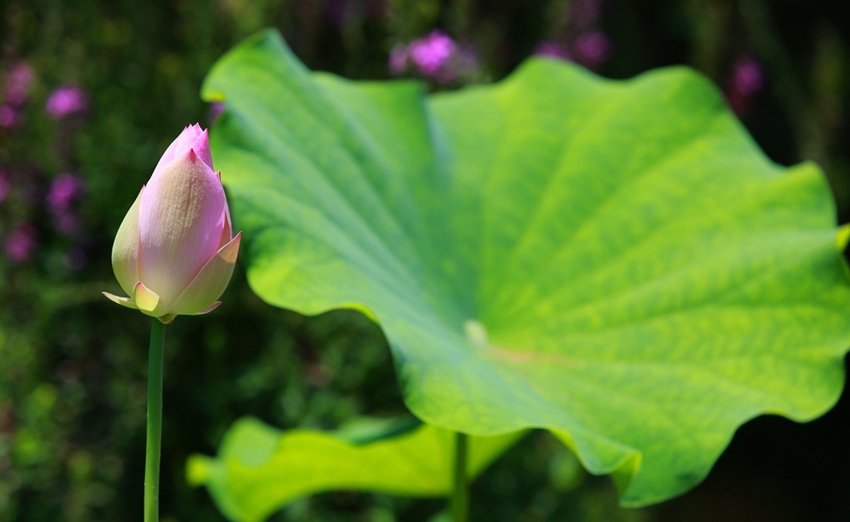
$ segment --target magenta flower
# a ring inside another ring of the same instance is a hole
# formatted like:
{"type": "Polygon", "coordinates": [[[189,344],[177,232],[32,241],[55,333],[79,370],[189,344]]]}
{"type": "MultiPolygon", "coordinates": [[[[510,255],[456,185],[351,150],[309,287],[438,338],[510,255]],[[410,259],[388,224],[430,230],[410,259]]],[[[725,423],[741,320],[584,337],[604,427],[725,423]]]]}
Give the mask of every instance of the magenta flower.
{"type": "Polygon", "coordinates": [[[7,258],[14,263],[22,263],[28,260],[32,255],[35,249],[36,245],[37,232],[34,226],[30,224],[24,224],[16,229],[7,239],[5,243],[5,253],[7,258]]]}
{"type": "Polygon", "coordinates": [[[17,122],[19,118],[18,112],[15,109],[15,108],[9,105],[0,105],[0,127],[10,127],[14,126],[17,122]]]}
{"type": "Polygon", "coordinates": [[[570,60],[573,58],[564,45],[551,41],[542,41],[536,47],[534,53],[536,55],[565,60],[570,60]]]}
{"type": "Polygon", "coordinates": [[[734,62],[727,80],[725,89],[728,103],[737,115],[742,117],[746,115],[756,95],[764,88],[765,80],[764,70],[761,64],[751,56],[743,55],[734,62]]]}
{"type": "Polygon", "coordinates": [[[408,62],[408,50],[407,46],[401,45],[397,45],[391,50],[388,61],[388,69],[392,74],[397,75],[403,73],[407,66],[408,62]]]}
{"type": "Polygon", "coordinates": [[[117,280],[129,297],[121,297],[103,292],[105,296],[117,303],[160,319],[164,323],[169,323],[178,315],[197,315],[209,312],[221,304],[218,299],[224,291],[232,275],[241,239],[241,232],[233,237],[229,212],[219,174],[213,171],[207,131],[196,124],[186,128],[166,150],[156,167],[148,184],[144,186],[120,227],[113,246],[112,263],[117,280]]]}
{"type": "Polygon", "coordinates": [[[597,65],[608,61],[611,57],[613,50],[613,45],[609,36],[605,33],[601,31],[590,31],[580,35],[576,40],[573,48],[576,55],[580,62],[587,65],[597,65]]]}
{"type": "Polygon", "coordinates": [[[733,64],[733,79],[732,77],[733,88],[746,97],[750,97],[755,95],[763,88],[764,82],[764,73],[761,64],[753,58],[748,56],[742,56],[733,64]]]}
{"type": "Polygon", "coordinates": [[[84,91],[78,87],[66,85],[58,88],[48,97],[45,107],[50,117],[57,120],[62,119],[68,116],[84,111],[88,104],[88,99],[84,91]]]}
{"type": "Polygon", "coordinates": [[[7,103],[14,105],[21,105],[27,101],[30,87],[34,79],[34,75],[32,69],[25,63],[21,62],[14,66],[10,72],[5,85],[5,92],[4,96],[7,103]]]}
{"type": "Polygon", "coordinates": [[[440,30],[435,30],[426,36],[411,42],[408,48],[408,56],[411,62],[424,74],[428,76],[435,76],[450,60],[457,50],[457,45],[450,37],[440,30]]]}
{"type": "Polygon", "coordinates": [[[50,212],[54,214],[63,214],[70,210],[73,202],[81,193],[83,189],[83,183],[78,177],[70,173],[63,173],[56,177],[52,182],[48,193],[46,199],[50,212]]]}
{"type": "Polygon", "coordinates": [[[77,231],[79,227],[79,219],[72,211],[73,205],[82,192],[84,186],[82,181],[75,175],[69,173],[65,173],[56,177],[52,182],[46,198],[47,207],[49,211],[54,217],[53,223],[56,230],[63,235],[70,235],[77,231]]]}

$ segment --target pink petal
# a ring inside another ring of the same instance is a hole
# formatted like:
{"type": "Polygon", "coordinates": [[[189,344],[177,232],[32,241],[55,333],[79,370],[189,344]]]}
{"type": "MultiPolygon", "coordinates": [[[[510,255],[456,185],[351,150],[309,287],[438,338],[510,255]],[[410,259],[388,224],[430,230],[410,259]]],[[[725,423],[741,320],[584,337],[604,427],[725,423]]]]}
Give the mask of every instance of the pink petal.
{"type": "Polygon", "coordinates": [[[209,146],[208,132],[204,130],[197,123],[185,128],[181,133],[169,146],[163,154],[156,167],[151,178],[152,180],[160,175],[162,170],[172,161],[185,155],[190,149],[194,149],[196,153],[212,170],[213,166],[211,152],[209,146]]]}
{"type": "Polygon", "coordinates": [[[189,285],[174,302],[171,308],[172,313],[183,315],[197,315],[211,311],[219,297],[223,294],[232,276],[241,240],[241,232],[218,251],[201,270],[189,285]]]}
{"type": "Polygon", "coordinates": [[[226,218],[224,191],[218,178],[209,166],[201,160],[193,150],[189,149],[185,155],[170,162],[147,186],[141,201],[140,220],[139,280],[144,281],[148,288],[157,293],[166,304],[170,305],[195,277],[201,269],[219,249],[226,218]]]}
{"type": "MultiPolygon", "coordinates": [[[[208,165],[210,169],[214,169],[209,142],[208,130],[203,130],[194,142],[191,147],[202,160],[206,164],[208,165]]],[[[196,127],[200,128],[196,123],[196,127]]]]}

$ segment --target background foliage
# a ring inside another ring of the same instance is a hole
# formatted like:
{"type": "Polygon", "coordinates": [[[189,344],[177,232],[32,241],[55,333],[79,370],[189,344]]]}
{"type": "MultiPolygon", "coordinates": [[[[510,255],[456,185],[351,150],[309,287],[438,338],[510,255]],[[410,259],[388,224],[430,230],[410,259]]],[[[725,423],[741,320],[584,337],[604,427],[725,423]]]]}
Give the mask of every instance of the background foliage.
{"type": "MultiPolygon", "coordinates": [[[[0,8],[0,272],[0,521],[117,521],[141,510],[147,319],[106,302],[98,292],[117,288],[108,260],[114,231],[165,147],[187,122],[209,124],[215,113],[197,97],[201,81],[213,61],[234,44],[263,26],[277,26],[306,65],[356,78],[418,77],[437,90],[500,79],[532,52],[569,57],[612,78],[628,77],[653,67],[684,62],[713,78],[768,155],[784,165],[811,158],[823,166],[835,191],[842,223],[850,216],[850,136],[847,132],[850,21],[839,3],[683,0],[641,3],[618,0],[568,2],[347,0],[174,1],[3,1],[0,8]],[[451,73],[414,64],[390,63],[390,56],[439,27],[457,43],[451,73]]],[[[336,312],[310,319],[268,307],[252,295],[239,271],[215,316],[179,319],[170,330],[166,358],[163,511],[166,521],[223,521],[204,492],[187,486],[183,469],[188,453],[214,453],[226,427],[248,413],[278,427],[335,428],[355,414],[386,416],[404,411],[386,345],[377,327],[352,312],[336,312]]],[[[475,520],[544,520],[747,521],[847,520],[850,504],[841,500],[850,486],[850,451],[844,441],[850,413],[844,399],[834,411],[809,426],[775,418],[762,418],[744,426],[705,484],[679,499],[641,511],[617,509],[608,480],[586,477],[572,457],[549,434],[531,434],[473,486],[475,520]]],[[[442,502],[339,492],[297,502],[275,520],[426,520],[441,508],[442,502]]]]}

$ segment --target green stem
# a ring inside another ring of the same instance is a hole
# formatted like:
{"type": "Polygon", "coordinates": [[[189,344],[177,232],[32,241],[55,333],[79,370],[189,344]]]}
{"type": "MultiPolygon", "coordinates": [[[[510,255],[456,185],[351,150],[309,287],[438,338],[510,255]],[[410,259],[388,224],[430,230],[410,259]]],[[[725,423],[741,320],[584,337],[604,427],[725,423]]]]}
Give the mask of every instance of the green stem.
{"type": "Polygon", "coordinates": [[[467,477],[468,442],[468,435],[461,433],[456,433],[453,472],[453,490],[451,500],[451,506],[452,522],[466,522],[468,519],[469,501],[469,495],[467,477]]]}
{"type": "Polygon", "coordinates": [[[162,404],[163,374],[163,362],[165,338],[165,324],[153,317],[150,342],[148,385],[147,440],[145,472],[144,515],[144,522],[158,522],[159,518],[158,502],[159,498],[159,484],[161,449],[162,404]]]}

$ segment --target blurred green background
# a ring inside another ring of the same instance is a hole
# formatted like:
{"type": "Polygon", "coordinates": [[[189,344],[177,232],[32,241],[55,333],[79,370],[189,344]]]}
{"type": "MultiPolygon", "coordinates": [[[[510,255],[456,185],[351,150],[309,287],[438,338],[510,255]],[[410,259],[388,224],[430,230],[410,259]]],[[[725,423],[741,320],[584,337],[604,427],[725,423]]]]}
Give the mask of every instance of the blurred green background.
{"type": "MultiPolygon", "coordinates": [[[[683,0],[459,1],[349,0],[85,1],[0,0],[0,401],[0,522],[121,521],[141,518],[148,320],[102,299],[100,291],[117,291],[108,254],[118,225],[169,142],[189,123],[211,124],[220,108],[199,101],[200,82],[213,62],[234,44],[262,27],[277,26],[300,58],[311,67],[359,79],[419,78],[434,91],[499,80],[533,53],[573,60],[608,77],[626,78],[655,67],[686,63],[712,78],[769,157],[785,165],[812,158],[823,167],[834,190],[841,223],[850,219],[850,84],[850,16],[841,2],[683,0]]],[[[248,413],[279,427],[334,428],[355,414],[390,416],[404,411],[386,342],[377,326],[354,312],[335,312],[312,318],[269,307],[253,295],[239,267],[220,307],[212,316],[179,318],[169,330],[166,357],[162,515],[165,522],[223,521],[205,491],[188,487],[183,466],[189,453],[214,453],[227,426],[248,413]]],[[[678,499],[642,511],[619,509],[609,480],[585,475],[574,458],[547,433],[534,433],[490,469],[473,487],[473,521],[850,521],[850,450],[847,445],[850,410],[846,396],[832,412],[807,426],[768,416],[744,425],[704,485],[678,499]]],[[[426,521],[443,508],[443,500],[404,499],[366,493],[334,492],[298,501],[272,520],[359,521],[426,521]]]]}

